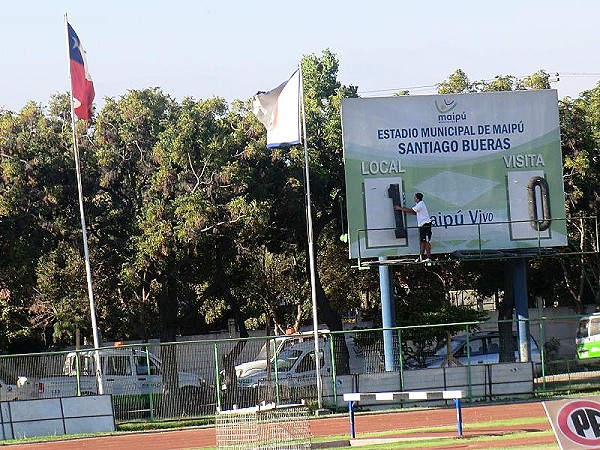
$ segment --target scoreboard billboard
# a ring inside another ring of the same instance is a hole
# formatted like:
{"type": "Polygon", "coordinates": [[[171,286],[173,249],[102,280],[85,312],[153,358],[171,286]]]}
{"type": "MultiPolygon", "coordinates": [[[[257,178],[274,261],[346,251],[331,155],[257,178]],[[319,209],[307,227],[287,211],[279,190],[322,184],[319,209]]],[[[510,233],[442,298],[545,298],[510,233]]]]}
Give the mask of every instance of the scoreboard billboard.
{"type": "Polygon", "coordinates": [[[415,216],[395,211],[393,205],[412,206],[414,193],[423,193],[433,226],[432,253],[562,246],[567,245],[557,94],[555,90],[539,90],[465,94],[343,99],[342,104],[342,122],[350,254],[351,258],[412,255],[420,254],[415,216]]]}

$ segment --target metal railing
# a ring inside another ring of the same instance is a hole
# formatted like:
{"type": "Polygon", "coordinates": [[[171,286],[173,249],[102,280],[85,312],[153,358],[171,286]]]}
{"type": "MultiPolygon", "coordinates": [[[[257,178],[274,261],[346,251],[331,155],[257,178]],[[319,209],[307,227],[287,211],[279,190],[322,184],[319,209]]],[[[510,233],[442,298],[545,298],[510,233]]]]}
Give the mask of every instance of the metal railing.
{"type": "MultiPolygon", "coordinates": [[[[600,252],[600,236],[598,232],[598,216],[585,216],[581,217],[563,218],[559,217],[549,219],[555,222],[564,222],[567,233],[565,247],[556,246],[548,247],[544,246],[549,237],[543,237],[547,232],[536,225],[536,221],[530,220],[517,220],[481,222],[470,224],[463,224],[437,225],[438,228],[468,228],[473,232],[468,234],[471,239],[476,235],[477,247],[469,250],[453,251],[449,254],[455,259],[464,260],[508,259],[552,255],[564,256],[578,254],[592,254],[600,252]],[[507,229],[514,225],[531,224],[535,233],[535,237],[525,240],[520,240],[518,246],[515,242],[514,247],[505,249],[487,248],[484,243],[488,241],[494,242],[493,237],[499,227],[507,229]],[[570,242],[579,240],[581,233],[589,232],[587,240],[589,248],[570,248],[570,242]]],[[[367,268],[380,262],[372,257],[364,255],[363,251],[367,248],[368,234],[374,232],[393,232],[396,228],[357,229],[352,233],[356,236],[357,248],[357,268],[367,268]]],[[[389,244],[386,248],[393,248],[386,264],[413,262],[412,255],[405,246],[396,246],[389,244]]],[[[417,229],[417,226],[407,226],[406,229],[417,229]]]]}
{"type": "MultiPolygon", "coordinates": [[[[385,329],[377,328],[321,333],[321,354],[315,359],[312,337],[305,334],[218,340],[197,340],[163,344],[145,343],[102,348],[99,353],[106,392],[112,395],[116,420],[122,421],[211,416],[217,411],[255,405],[262,402],[291,403],[316,401],[316,363],[320,364],[323,383],[323,405],[332,409],[344,408],[343,393],[380,387],[382,391],[459,388],[464,390],[466,401],[541,395],[567,391],[600,388],[600,378],[590,378],[575,362],[575,336],[579,315],[549,319],[529,319],[533,342],[530,363],[512,363],[523,375],[523,384],[502,381],[504,363],[498,363],[502,345],[497,322],[474,322],[385,329]],[[383,331],[393,331],[394,368],[386,371],[384,363],[383,331]],[[443,343],[450,336],[450,346],[443,343]],[[460,345],[459,354],[453,351],[460,345]]],[[[96,369],[92,349],[85,350],[0,356],[0,400],[7,401],[96,394],[96,369]]],[[[505,355],[515,355],[514,338],[510,337],[505,355]]],[[[514,321],[511,329],[518,329],[514,321]]]]}

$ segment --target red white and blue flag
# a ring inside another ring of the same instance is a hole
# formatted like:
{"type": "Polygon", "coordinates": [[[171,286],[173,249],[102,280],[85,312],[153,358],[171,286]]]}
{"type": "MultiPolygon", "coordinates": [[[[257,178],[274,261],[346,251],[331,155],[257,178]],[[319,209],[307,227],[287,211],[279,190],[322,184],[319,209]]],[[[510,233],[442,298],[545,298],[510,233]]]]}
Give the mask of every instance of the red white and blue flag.
{"type": "Polygon", "coordinates": [[[95,95],[94,86],[90,75],[89,75],[85,52],[77,35],[69,23],[67,23],[70,64],[70,73],[74,112],[80,119],[89,120],[92,115],[92,104],[95,95]]]}
{"type": "Polygon", "coordinates": [[[267,130],[267,147],[269,148],[292,145],[300,143],[300,115],[299,111],[300,101],[300,72],[298,69],[289,79],[277,87],[267,92],[258,92],[253,98],[252,104],[254,113],[263,124],[267,130]]]}

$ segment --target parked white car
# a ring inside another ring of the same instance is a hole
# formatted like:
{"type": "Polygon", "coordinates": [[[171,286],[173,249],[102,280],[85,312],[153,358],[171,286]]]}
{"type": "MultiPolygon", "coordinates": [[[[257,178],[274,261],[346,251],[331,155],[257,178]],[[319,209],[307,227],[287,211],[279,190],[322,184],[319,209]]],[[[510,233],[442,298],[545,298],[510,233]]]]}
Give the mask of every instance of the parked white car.
{"type": "MultiPolygon", "coordinates": [[[[276,382],[284,398],[291,401],[300,401],[300,399],[314,396],[316,387],[317,364],[315,358],[314,340],[307,339],[302,342],[298,342],[284,349],[277,355],[277,359],[272,361],[268,369],[251,371],[238,378],[238,392],[252,391],[256,394],[262,389],[272,387],[276,382]]],[[[320,376],[328,380],[331,375],[332,369],[330,353],[325,346],[325,351],[320,350],[319,365],[320,376]]],[[[327,342],[328,335],[322,335],[320,340],[324,347],[327,342]]],[[[250,395],[248,399],[256,399],[255,396],[250,395]]]]}
{"type": "MultiPolygon", "coordinates": [[[[238,379],[242,378],[246,378],[255,374],[261,374],[267,371],[268,363],[268,359],[273,362],[275,354],[279,355],[285,350],[291,347],[304,342],[311,342],[313,349],[315,344],[312,344],[314,337],[314,332],[299,332],[287,335],[282,335],[269,339],[267,348],[267,343],[265,343],[260,350],[254,360],[242,363],[235,366],[236,375],[238,379]]],[[[318,332],[320,336],[328,335],[329,329],[319,329],[318,332]]]]}

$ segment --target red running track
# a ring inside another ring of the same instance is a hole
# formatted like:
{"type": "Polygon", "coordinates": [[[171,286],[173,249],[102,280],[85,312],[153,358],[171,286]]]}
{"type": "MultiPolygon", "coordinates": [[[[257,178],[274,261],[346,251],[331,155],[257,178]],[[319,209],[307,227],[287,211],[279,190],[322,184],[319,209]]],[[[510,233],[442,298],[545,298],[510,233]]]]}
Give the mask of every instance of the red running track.
{"type": "MultiPolygon", "coordinates": [[[[170,450],[197,449],[216,446],[215,429],[210,428],[192,428],[165,431],[125,433],[119,435],[63,440],[43,443],[15,444],[6,447],[11,450],[138,450],[170,450]]],[[[528,424],[520,426],[469,429],[469,424],[480,422],[536,417],[545,419],[545,413],[541,402],[529,402],[498,405],[480,406],[463,406],[463,436],[499,435],[517,431],[543,431],[552,429],[547,421],[541,420],[539,424],[528,424]]],[[[446,409],[408,410],[400,412],[372,414],[356,414],[355,421],[356,438],[360,438],[362,433],[456,425],[456,412],[454,408],[446,409]]],[[[309,421],[311,431],[314,437],[341,435],[349,436],[349,420],[346,416],[325,417],[309,421]]],[[[528,439],[502,440],[502,447],[556,443],[553,435],[528,439]]],[[[489,448],[490,443],[470,443],[466,442],[443,447],[446,448],[489,448]]],[[[424,431],[402,437],[449,436],[456,436],[448,432],[424,431]]]]}

